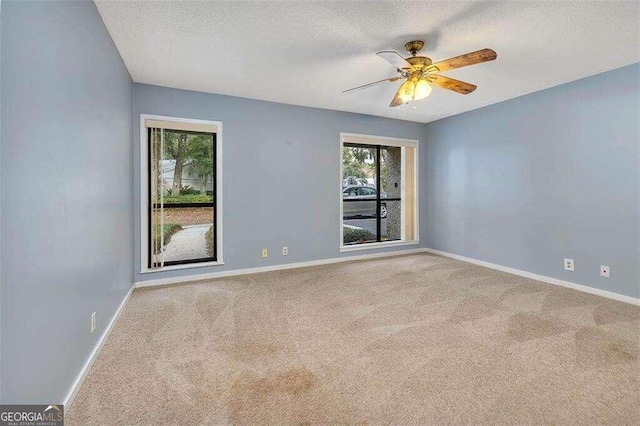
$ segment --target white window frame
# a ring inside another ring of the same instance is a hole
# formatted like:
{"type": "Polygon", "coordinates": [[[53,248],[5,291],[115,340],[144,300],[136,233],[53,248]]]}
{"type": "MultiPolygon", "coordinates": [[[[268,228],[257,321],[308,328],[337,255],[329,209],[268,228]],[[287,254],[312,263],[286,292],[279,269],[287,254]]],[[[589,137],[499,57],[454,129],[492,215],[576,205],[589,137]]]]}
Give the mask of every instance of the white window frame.
{"type": "Polygon", "coordinates": [[[419,235],[419,171],[418,167],[419,163],[419,140],[409,139],[341,132],[340,137],[339,162],[339,176],[338,183],[339,189],[338,193],[339,201],[339,248],[340,252],[345,252],[411,245],[416,245],[420,243],[419,235]],[[413,226],[415,239],[411,240],[406,240],[404,235],[405,229],[405,217],[406,213],[405,204],[405,185],[406,179],[405,172],[405,168],[402,169],[402,196],[401,194],[402,212],[401,225],[402,233],[401,240],[349,245],[344,246],[343,239],[343,199],[342,195],[343,163],[343,148],[345,143],[359,143],[373,145],[378,145],[400,147],[410,147],[415,149],[414,162],[414,189],[415,193],[414,198],[414,222],[413,226]]]}
{"type": "Polygon", "coordinates": [[[223,168],[222,162],[223,154],[223,143],[222,122],[196,119],[145,114],[140,114],[140,222],[140,260],[141,264],[140,273],[154,273],[174,270],[206,267],[224,265],[223,256],[223,168]],[[146,120],[156,120],[187,124],[216,126],[216,202],[215,209],[216,243],[217,261],[189,264],[173,265],[160,268],[150,269],[146,261],[148,257],[148,241],[150,237],[148,231],[148,224],[150,200],[150,195],[148,189],[148,132],[145,124],[146,120]]]}

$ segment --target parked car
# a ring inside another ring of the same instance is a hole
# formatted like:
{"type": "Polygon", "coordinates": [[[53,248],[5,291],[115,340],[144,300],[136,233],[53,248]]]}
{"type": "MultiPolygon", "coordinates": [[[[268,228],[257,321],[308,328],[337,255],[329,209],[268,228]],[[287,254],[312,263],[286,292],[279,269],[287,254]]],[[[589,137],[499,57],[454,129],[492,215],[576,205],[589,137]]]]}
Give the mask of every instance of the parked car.
{"type": "MultiPolygon", "coordinates": [[[[350,185],[343,188],[343,217],[371,216],[376,217],[376,206],[377,192],[376,187],[360,185],[350,185]]],[[[386,203],[382,202],[380,208],[380,218],[387,218],[387,208],[386,203]]],[[[380,197],[382,199],[386,199],[388,195],[384,192],[381,192],[380,197]]]]}

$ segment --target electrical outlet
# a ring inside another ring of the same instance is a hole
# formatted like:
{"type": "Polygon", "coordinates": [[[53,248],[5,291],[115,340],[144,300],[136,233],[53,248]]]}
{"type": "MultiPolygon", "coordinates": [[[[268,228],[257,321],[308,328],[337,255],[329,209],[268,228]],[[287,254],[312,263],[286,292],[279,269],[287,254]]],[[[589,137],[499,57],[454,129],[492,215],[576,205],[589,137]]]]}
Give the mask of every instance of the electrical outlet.
{"type": "Polygon", "coordinates": [[[610,270],[609,266],[603,265],[601,265],[600,268],[600,276],[602,277],[609,278],[610,274],[610,270]]]}
{"type": "Polygon", "coordinates": [[[284,246],[283,248],[282,246],[282,255],[286,256],[287,254],[288,256],[288,247],[284,246]]]}
{"type": "Polygon", "coordinates": [[[91,333],[93,334],[95,330],[97,325],[96,320],[96,312],[93,312],[91,315],[91,333]]]}
{"type": "Polygon", "coordinates": [[[263,248],[262,251],[262,256],[263,258],[267,258],[268,256],[268,250],[267,248],[263,248]]]}
{"type": "Polygon", "coordinates": [[[572,259],[565,258],[564,261],[564,269],[568,271],[574,271],[574,260],[572,259]]]}

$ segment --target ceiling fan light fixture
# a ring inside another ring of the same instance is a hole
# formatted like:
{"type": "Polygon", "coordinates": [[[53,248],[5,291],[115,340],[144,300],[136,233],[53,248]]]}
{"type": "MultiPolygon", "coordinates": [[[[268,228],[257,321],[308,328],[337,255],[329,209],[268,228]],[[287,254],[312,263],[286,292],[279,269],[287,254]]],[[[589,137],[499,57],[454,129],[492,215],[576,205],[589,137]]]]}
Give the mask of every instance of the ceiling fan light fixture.
{"type": "Polygon", "coordinates": [[[432,88],[428,83],[426,79],[420,79],[415,85],[414,96],[413,100],[416,101],[427,97],[431,94],[432,88]]]}
{"type": "Polygon", "coordinates": [[[427,97],[432,92],[432,87],[428,83],[426,79],[410,79],[401,86],[399,90],[399,97],[403,103],[408,103],[412,101],[417,101],[427,97]]]}
{"type": "Polygon", "coordinates": [[[399,97],[403,103],[407,103],[414,100],[415,88],[416,83],[412,80],[408,80],[402,84],[399,90],[399,97]]]}

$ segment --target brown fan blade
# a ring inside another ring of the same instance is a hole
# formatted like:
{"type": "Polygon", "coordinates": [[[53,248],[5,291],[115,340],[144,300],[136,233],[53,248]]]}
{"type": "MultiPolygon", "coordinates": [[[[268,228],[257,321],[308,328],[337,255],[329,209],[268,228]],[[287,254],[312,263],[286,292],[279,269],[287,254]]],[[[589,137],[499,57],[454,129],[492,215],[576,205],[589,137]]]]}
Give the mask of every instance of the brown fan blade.
{"type": "Polygon", "coordinates": [[[441,72],[462,67],[476,64],[488,61],[495,60],[497,56],[496,52],[490,49],[481,49],[483,50],[476,51],[435,63],[430,66],[425,70],[428,72],[441,72]]]}
{"type": "Polygon", "coordinates": [[[430,75],[426,78],[429,82],[439,87],[453,91],[465,95],[471,93],[478,87],[472,84],[457,80],[451,78],[438,75],[430,75]]]}
{"type": "Polygon", "coordinates": [[[389,106],[392,107],[396,107],[401,105],[405,103],[404,102],[400,97],[400,91],[402,87],[402,84],[398,89],[392,101],[389,106]]]}
{"type": "Polygon", "coordinates": [[[363,85],[359,86],[346,90],[342,92],[343,94],[351,92],[357,90],[365,88],[384,82],[394,82],[398,80],[404,78],[400,76],[396,76],[398,77],[394,77],[386,79],[381,80],[363,85]]]}
{"type": "Polygon", "coordinates": [[[387,61],[396,67],[399,71],[405,70],[409,71],[413,69],[412,65],[404,59],[401,55],[394,51],[382,51],[375,54],[379,57],[387,61]]]}

